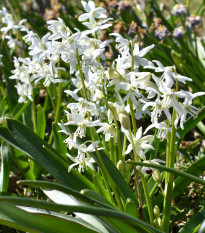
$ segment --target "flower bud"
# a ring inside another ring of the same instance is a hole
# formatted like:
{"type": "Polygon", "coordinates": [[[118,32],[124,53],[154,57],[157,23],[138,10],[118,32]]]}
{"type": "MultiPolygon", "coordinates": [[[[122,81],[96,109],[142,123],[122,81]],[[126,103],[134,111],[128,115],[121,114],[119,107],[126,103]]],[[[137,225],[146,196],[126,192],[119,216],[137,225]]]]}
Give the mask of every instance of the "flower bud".
{"type": "Polygon", "coordinates": [[[155,219],[154,222],[155,227],[159,229],[162,229],[162,221],[160,217],[159,217],[155,219]]]}
{"type": "Polygon", "coordinates": [[[153,170],[152,176],[155,181],[159,183],[161,182],[161,175],[159,170],[155,170],[154,172],[153,170]]]}
{"type": "Polygon", "coordinates": [[[117,113],[120,114],[124,114],[124,115],[128,116],[128,114],[124,108],[125,107],[120,106],[118,107],[117,108],[117,113]]]}
{"type": "Polygon", "coordinates": [[[6,118],[5,117],[1,117],[0,120],[0,126],[2,124],[6,124],[6,118]]]}
{"type": "Polygon", "coordinates": [[[121,124],[125,130],[129,130],[131,127],[131,125],[129,117],[127,117],[127,116],[123,114],[119,114],[119,120],[121,124]]]}
{"type": "Polygon", "coordinates": [[[102,100],[100,99],[104,99],[104,94],[103,96],[102,90],[101,92],[98,88],[97,90],[96,88],[95,93],[96,98],[102,100]]]}
{"type": "Polygon", "coordinates": [[[156,205],[155,204],[154,211],[154,217],[156,218],[160,217],[160,211],[158,206],[156,205]]]}
{"type": "Polygon", "coordinates": [[[121,160],[119,160],[117,164],[117,166],[118,170],[122,173],[124,173],[124,162],[121,160]]]}

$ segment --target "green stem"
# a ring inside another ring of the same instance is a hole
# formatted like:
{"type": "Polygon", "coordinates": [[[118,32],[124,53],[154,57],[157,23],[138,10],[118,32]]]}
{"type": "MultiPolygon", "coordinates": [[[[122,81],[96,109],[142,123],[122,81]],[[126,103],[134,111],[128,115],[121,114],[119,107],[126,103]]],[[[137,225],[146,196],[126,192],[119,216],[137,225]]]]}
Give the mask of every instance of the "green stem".
{"type": "MultiPolygon", "coordinates": [[[[152,208],[151,199],[149,195],[149,194],[146,181],[143,174],[140,172],[139,171],[142,181],[142,183],[145,194],[146,201],[147,203],[149,216],[150,220],[150,224],[153,225],[154,225],[153,221],[154,221],[152,208]]],[[[132,145],[135,158],[136,161],[140,161],[140,159],[136,151],[134,141],[132,135],[131,130],[130,128],[129,132],[131,140],[132,145]]],[[[136,182],[139,182],[137,178],[136,182]]],[[[137,186],[138,188],[138,185],[137,186]]]]}
{"type": "Polygon", "coordinates": [[[36,112],[35,99],[34,92],[32,92],[32,99],[33,97],[32,106],[32,111],[33,123],[33,127],[34,133],[37,133],[37,125],[36,116],[36,112]]]}
{"type": "Polygon", "coordinates": [[[142,182],[145,195],[146,201],[148,207],[148,211],[150,220],[150,224],[153,226],[154,226],[154,222],[153,211],[151,200],[147,186],[146,179],[145,181],[144,173],[143,175],[140,171],[140,174],[142,182]]]}
{"type": "MultiPolygon", "coordinates": [[[[166,166],[169,167],[170,161],[170,148],[171,134],[172,133],[168,132],[167,137],[166,152],[166,166]]],[[[166,173],[165,176],[165,187],[167,185],[168,179],[168,173],[166,173]]],[[[168,123],[168,127],[170,127],[169,121],[168,123]]]]}
{"type": "MultiPolygon", "coordinates": [[[[62,85],[63,84],[59,83],[58,90],[58,96],[57,105],[55,113],[54,123],[57,123],[59,119],[60,114],[60,110],[62,97],[62,85]]],[[[54,136],[53,129],[52,131],[49,138],[48,144],[51,144],[53,139],[53,134],[54,136]]]]}
{"type": "Polygon", "coordinates": [[[116,166],[115,162],[114,155],[114,142],[112,138],[111,137],[109,144],[110,142],[110,159],[116,166]]]}
{"type": "Polygon", "coordinates": [[[58,95],[57,106],[55,115],[54,122],[57,123],[59,119],[60,114],[60,110],[62,97],[62,83],[59,83],[58,91],[58,95]]]}
{"type": "Polygon", "coordinates": [[[122,160],[125,161],[125,157],[126,157],[125,153],[127,144],[127,138],[125,134],[124,133],[123,147],[122,156],[122,160]]]}
{"type": "Polygon", "coordinates": [[[131,129],[130,128],[129,133],[132,145],[135,158],[136,161],[140,161],[140,158],[137,153],[135,147],[134,141],[132,135],[131,129]]]}
{"type": "Polygon", "coordinates": [[[53,98],[51,92],[49,87],[46,88],[50,98],[51,104],[53,108],[54,112],[56,108],[54,101],[53,100],[53,98]]]}
{"type": "Polygon", "coordinates": [[[122,154],[121,147],[120,132],[119,126],[115,115],[115,111],[111,108],[113,107],[110,107],[111,112],[112,112],[115,125],[116,129],[117,137],[118,154],[118,158],[116,158],[117,163],[119,160],[122,160],[122,154]]]}
{"type": "Polygon", "coordinates": [[[85,84],[84,79],[84,77],[81,67],[80,57],[79,56],[78,50],[76,47],[76,56],[78,64],[78,69],[80,73],[80,76],[83,87],[84,95],[86,100],[88,101],[88,97],[85,84]]]}
{"type": "MultiPolygon", "coordinates": [[[[169,232],[170,219],[171,207],[172,196],[173,190],[173,186],[174,176],[172,173],[168,173],[165,178],[166,182],[165,183],[165,195],[163,213],[163,220],[162,218],[163,226],[163,230],[167,233],[169,232]]],[[[174,122],[177,116],[177,114],[175,110],[173,110],[172,121],[172,129],[170,141],[169,146],[169,153],[168,155],[169,157],[167,161],[166,166],[169,167],[174,168],[175,154],[175,148],[176,134],[176,130],[174,124],[174,122]]]]}
{"type": "Polygon", "coordinates": [[[136,135],[137,131],[137,127],[136,120],[134,112],[133,105],[132,101],[129,99],[128,102],[130,106],[130,111],[132,122],[134,135],[136,135]]]}
{"type": "Polygon", "coordinates": [[[108,156],[108,146],[106,140],[105,142],[105,137],[106,136],[102,135],[103,146],[105,147],[105,151],[108,156]]]}
{"type": "MultiPolygon", "coordinates": [[[[142,207],[142,203],[141,192],[139,186],[139,182],[138,173],[136,169],[136,167],[134,167],[134,173],[136,185],[138,198],[139,200],[139,216],[142,216],[142,211],[141,213],[142,207]]],[[[140,161],[140,159],[136,152],[134,142],[132,135],[131,128],[129,131],[130,136],[133,149],[134,154],[133,158],[134,157],[133,159],[137,161],[140,161]]]]}

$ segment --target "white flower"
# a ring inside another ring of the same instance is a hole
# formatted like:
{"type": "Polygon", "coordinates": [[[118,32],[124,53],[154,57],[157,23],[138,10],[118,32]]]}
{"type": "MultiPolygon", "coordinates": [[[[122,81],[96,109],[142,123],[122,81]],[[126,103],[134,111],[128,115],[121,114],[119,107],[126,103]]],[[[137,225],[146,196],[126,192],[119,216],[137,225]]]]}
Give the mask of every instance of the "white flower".
{"type": "MultiPolygon", "coordinates": [[[[137,132],[135,136],[132,134],[133,139],[136,153],[137,153],[137,155],[143,159],[145,159],[145,155],[144,150],[147,149],[154,149],[154,147],[152,145],[148,144],[148,142],[153,140],[153,136],[151,135],[149,135],[142,137],[142,127],[140,127],[137,132]]],[[[128,146],[126,152],[125,150],[125,154],[129,154],[133,149],[132,143],[130,143],[128,146]]],[[[126,134],[129,141],[131,142],[131,139],[130,136],[126,130],[126,134]]]]}
{"type": "Polygon", "coordinates": [[[192,81],[192,79],[185,76],[180,75],[175,72],[176,71],[176,67],[175,66],[171,66],[165,67],[161,64],[162,63],[156,60],[152,60],[159,66],[157,67],[150,66],[145,68],[150,68],[155,69],[155,72],[163,72],[161,79],[165,81],[166,85],[171,88],[173,86],[174,82],[174,81],[178,80],[178,81],[183,83],[186,84],[186,81],[192,81]]]}
{"type": "Polygon", "coordinates": [[[184,128],[184,126],[183,125],[186,119],[187,114],[189,114],[193,117],[196,117],[199,111],[200,110],[196,107],[192,105],[192,100],[197,97],[203,95],[205,95],[205,92],[201,92],[195,93],[193,94],[187,91],[185,91],[181,90],[181,91],[175,93],[177,97],[182,98],[184,98],[184,102],[181,104],[183,109],[183,111],[179,112],[177,117],[174,123],[175,124],[175,128],[177,128],[178,121],[180,120],[180,126],[183,130],[184,128]]]}
{"type": "Polygon", "coordinates": [[[106,18],[108,17],[104,14],[106,11],[105,9],[101,7],[97,7],[96,9],[95,4],[93,1],[88,1],[88,3],[84,2],[86,1],[81,1],[82,4],[84,8],[87,13],[85,13],[79,16],[78,20],[81,21],[86,21],[88,18],[90,22],[93,23],[95,22],[95,18],[97,19],[101,19],[106,18]]]}
{"type": "Polygon", "coordinates": [[[88,30],[84,31],[84,34],[87,35],[91,33],[94,35],[94,34],[97,30],[98,33],[101,33],[101,31],[106,29],[111,26],[113,25],[110,23],[106,23],[111,20],[112,20],[112,18],[108,18],[103,20],[102,20],[99,22],[92,23],[90,22],[84,22],[83,25],[84,25],[90,29],[91,30],[88,30]]]}
{"type": "Polygon", "coordinates": [[[78,157],[74,157],[67,153],[67,156],[74,162],[73,164],[69,166],[68,171],[69,173],[74,166],[79,166],[78,169],[79,173],[84,172],[85,168],[88,167],[93,170],[95,170],[92,164],[95,163],[94,159],[91,157],[85,157],[85,153],[80,153],[80,150],[77,156],[78,157]]]}
{"type": "Polygon", "coordinates": [[[153,47],[154,49],[154,44],[150,46],[146,47],[141,50],[139,50],[139,46],[136,42],[135,44],[133,52],[134,60],[134,69],[137,70],[139,65],[143,66],[144,67],[149,66],[154,67],[153,63],[150,61],[142,57],[144,57],[153,47]]]}
{"type": "Polygon", "coordinates": [[[109,34],[116,37],[116,43],[118,43],[118,45],[116,47],[122,55],[124,58],[129,52],[129,41],[121,36],[120,34],[116,33],[113,33],[109,34]]]}
{"type": "MultiPolygon", "coordinates": [[[[159,130],[158,131],[157,137],[161,139],[162,140],[163,140],[167,138],[167,133],[170,132],[171,132],[171,127],[168,127],[167,123],[164,121],[165,122],[158,123],[154,123],[147,127],[144,133],[147,133],[151,128],[155,128],[159,130]]],[[[178,133],[177,136],[179,137],[178,133]]]]}
{"type": "Polygon", "coordinates": [[[136,78],[136,76],[134,72],[131,72],[123,76],[128,79],[130,80],[127,82],[120,82],[116,83],[115,89],[117,92],[120,88],[121,89],[127,92],[126,93],[126,94],[124,98],[123,97],[123,102],[127,101],[129,99],[131,100],[133,104],[138,105],[138,103],[137,99],[142,96],[140,91],[138,91],[139,83],[136,78]]]}
{"type": "Polygon", "coordinates": [[[71,31],[70,30],[65,24],[63,20],[59,17],[58,16],[58,20],[51,20],[46,23],[51,25],[47,27],[49,28],[48,29],[54,33],[48,38],[51,40],[57,40],[61,38],[63,39],[67,39],[70,35],[71,31]]]}
{"type": "Polygon", "coordinates": [[[111,137],[113,137],[116,143],[117,141],[117,136],[115,128],[113,127],[114,126],[106,123],[101,123],[101,126],[103,126],[96,131],[98,133],[103,132],[105,135],[105,141],[109,141],[111,137]]]}
{"type": "Polygon", "coordinates": [[[70,113],[66,111],[68,120],[68,122],[64,124],[67,125],[76,125],[78,127],[75,133],[77,136],[81,137],[81,138],[85,136],[86,128],[87,127],[99,126],[99,120],[93,121],[88,120],[90,119],[85,118],[86,113],[78,113],[74,107],[71,107],[71,113],[70,113]]]}
{"type": "Polygon", "coordinates": [[[92,143],[87,147],[85,144],[86,143],[79,145],[77,143],[75,148],[78,150],[78,154],[77,157],[74,157],[69,154],[67,154],[70,159],[75,163],[71,165],[70,165],[68,169],[68,171],[69,173],[74,166],[79,166],[78,169],[79,172],[84,172],[84,170],[87,166],[88,167],[93,170],[95,170],[93,166],[93,163],[95,163],[95,160],[91,157],[86,157],[86,153],[93,152],[97,151],[95,150],[101,150],[105,148],[100,148],[98,147],[99,141],[96,141],[92,143]]]}
{"type": "Polygon", "coordinates": [[[27,98],[31,100],[32,101],[33,101],[32,96],[32,91],[33,89],[31,85],[32,84],[26,83],[21,84],[19,81],[16,86],[15,84],[15,86],[17,90],[17,92],[19,96],[18,102],[21,103],[25,103],[27,102],[27,98]]]}

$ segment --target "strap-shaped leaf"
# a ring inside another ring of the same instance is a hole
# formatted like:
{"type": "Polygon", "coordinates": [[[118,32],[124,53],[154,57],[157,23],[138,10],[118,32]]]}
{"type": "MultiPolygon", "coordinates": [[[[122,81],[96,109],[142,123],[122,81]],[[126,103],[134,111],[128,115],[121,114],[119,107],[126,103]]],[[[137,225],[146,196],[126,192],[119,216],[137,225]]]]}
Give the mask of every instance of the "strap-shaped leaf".
{"type": "MultiPolygon", "coordinates": [[[[174,174],[177,175],[184,177],[185,177],[200,184],[205,185],[205,180],[198,178],[198,177],[188,173],[187,171],[185,172],[172,168],[171,168],[164,166],[156,164],[148,163],[139,162],[135,161],[128,161],[128,163],[135,165],[143,166],[146,167],[150,167],[155,168],[160,170],[169,172],[174,174]]],[[[201,158],[200,161],[205,163],[205,156],[201,158]]],[[[195,169],[199,168],[198,167],[195,163],[195,169]]]]}
{"type": "Polygon", "coordinates": [[[75,220],[74,218],[69,220],[67,219],[61,219],[61,218],[49,215],[41,214],[35,215],[37,214],[30,213],[5,202],[1,202],[0,205],[0,224],[6,225],[10,227],[32,233],[40,232],[59,233],[64,233],[68,231],[73,232],[93,233],[99,231],[88,228],[76,221],[75,220]]]}
{"type": "Polygon", "coordinates": [[[79,201],[80,201],[94,205],[99,205],[108,208],[115,208],[106,200],[108,199],[102,198],[104,197],[97,194],[97,193],[92,190],[84,190],[80,192],[77,191],[66,186],[55,183],[44,181],[34,181],[26,180],[25,180],[18,181],[19,184],[31,186],[32,187],[41,188],[45,190],[57,190],[69,195],[71,195],[77,199],[79,201]],[[93,195],[88,195],[88,193],[90,193],[93,195]]]}
{"type": "Polygon", "coordinates": [[[134,201],[135,204],[138,204],[137,200],[131,189],[119,171],[113,163],[109,158],[103,151],[99,151],[100,157],[100,158],[95,154],[93,153],[92,155],[102,170],[106,169],[107,171],[107,175],[108,173],[110,177],[114,182],[114,183],[119,190],[121,194],[125,199],[130,198],[134,201]]]}
{"type": "Polygon", "coordinates": [[[125,221],[131,226],[135,226],[136,228],[136,233],[138,229],[144,230],[144,232],[162,233],[162,231],[139,219],[132,217],[132,216],[120,211],[116,210],[103,208],[95,207],[80,206],[66,205],[58,204],[45,201],[35,200],[20,197],[0,196],[0,200],[2,203],[5,201],[9,203],[17,204],[20,206],[28,206],[43,209],[54,211],[59,211],[74,212],[85,213],[94,215],[98,216],[102,216],[111,217],[125,221]]]}
{"type": "Polygon", "coordinates": [[[67,163],[63,160],[62,156],[43,140],[31,130],[18,121],[10,119],[7,119],[7,124],[9,131],[4,127],[0,127],[0,137],[7,141],[7,142],[15,147],[24,153],[39,164],[53,176],[58,182],[74,189],[79,190],[86,188],[94,189],[93,184],[89,180],[79,173],[73,169],[69,174],[67,170],[68,168],[67,163]],[[56,158],[50,155],[42,146],[45,146],[56,155],[56,158]]]}

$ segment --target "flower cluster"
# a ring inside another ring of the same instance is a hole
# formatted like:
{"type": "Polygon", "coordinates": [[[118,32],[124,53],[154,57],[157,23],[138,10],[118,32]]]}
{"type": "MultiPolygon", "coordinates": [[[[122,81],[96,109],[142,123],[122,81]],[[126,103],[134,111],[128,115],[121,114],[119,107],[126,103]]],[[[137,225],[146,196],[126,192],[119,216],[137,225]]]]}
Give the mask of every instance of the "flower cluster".
{"type": "Polygon", "coordinates": [[[20,29],[22,25],[26,20],[21,20],[17,25],[13,18],[12,14],[8,13],[7,9],[4,6],[0,12],[1,22],[3,26],[2,26],[0,30],[3,34],[6,39],[8,40],[8,44],[9,48],[14,49],[15,49],[16,45],[21,46],[22,46],[22,43],[16,38],[12,36],[15,35],[19,33],[19,29],[20,29]]]}
{"type": "Polygon", "coordinates": [[[78,171],[83,172],[87,166],[94,170],[93,161],[90,153],[107,148],[107,153],[111,158],[112,148],[118,148],[118,160],[124,155],[131,159],[131,152],[137,154],[137,158],[146,160],[145,150],[154,149],[150,144],[154,136],[145,134],[152,128],[157,129],[159,138],[164,139],[171,130],[171,125],[183,127],[188,115],[195,117],[198,111],[192,104],[193,99],[205,93],[201,92],[195,94],[179,89],[180,85],[192,80],[177,73],[174,66],[165,67],[157,60],[150,61],[147,57],[148,53],[155,47],[151,45],[140,50],[138,45],[124,38],[118,32],[109,34],[115,41],[119,56],[113,61],[111,67],[105,60],[105,48],[113,41],[109,39],[102,42],[98,37],[102,30],[112,26],[108,23],[111,19],[107,17],[105,9],[98,7],[91,1],[87,2],[81,1],[86,13],[79,16],[78,20],[86,26],[89,30],[81,31],[77,29],[73,34],[62,19],[47,21],[49,32],[41,39],[33,32],[21,25],[21,31],[25,32],[24,40],[29,44],[29,58],[14,58],[15,69],[11,78],[17,80],[17,89],[20,96],[19,102],[25,102],[27,97],[32,101],[32,83],[37,83],[43,79],[46,87],[52,82],[55,83],[64,81],[59,78],[59,70],[65,69],[60,66],[61,62],[69,64],[74,90],[65,90],[73,101],[68,104],[66,112],[67,121],[59,123],[62,132],[68,136],[65,141],[70,151],[77,151],[77,155],[67,155],[74,162],[69,168],[69,172],[74,166],[78,166],[78,171]],[[136,122],[145,115],[149,115],[152,123],[143,131],[141,126],[137,131],[136,122]],[[122,153],[121,146],[121,139],[124,135],[125,140],[122,153]],[[172,118],[173,112],[177,113],[176,118],[172,118]],[[94,136],[98,133],[98,139],[94,136]]]}

